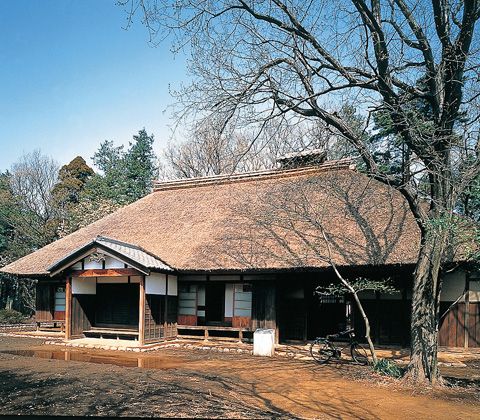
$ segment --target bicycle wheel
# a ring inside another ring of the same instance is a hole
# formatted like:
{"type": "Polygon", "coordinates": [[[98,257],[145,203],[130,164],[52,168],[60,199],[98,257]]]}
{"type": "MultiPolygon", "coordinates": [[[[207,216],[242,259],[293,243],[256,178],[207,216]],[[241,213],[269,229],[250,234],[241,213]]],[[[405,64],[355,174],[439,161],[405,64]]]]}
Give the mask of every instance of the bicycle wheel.
{"type": "Polygon", "coordinates": [[[368,356],[366,349],[361,345],[357,343],[353,343],[351,346],[351,354],[352,358],[357,364],[362,365],[366,365],[369,363],[368,356]]]}
{"type": "Polygon", "coordinates": [[[325,363],[331,358],[334,353],[334,347],[331,342],[325,339],[317,339],[312,342],[310,349],[310,353],[314,360],[320,363],[325,363]]]}

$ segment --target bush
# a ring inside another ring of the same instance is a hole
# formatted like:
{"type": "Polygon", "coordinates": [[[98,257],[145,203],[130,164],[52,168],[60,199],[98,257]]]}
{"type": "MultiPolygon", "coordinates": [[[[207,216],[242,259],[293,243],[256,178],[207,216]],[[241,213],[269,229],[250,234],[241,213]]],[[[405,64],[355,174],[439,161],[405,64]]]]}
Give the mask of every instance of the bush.
{"type": "Polygon", "coordinates": [[[387,376],[393,377],[398,379],[402,377],[404,373],[404,369],[400,368],[397,364],[387,359],[381,359],[372,367],[375,372],[387,376]]]}
{"type": "Polygon", "coordinates": [[[24,315],[21,313],[15,310],[9,309],[2,309],[4,310],[0,310],[0,324],[17,324],[22,323],[24,319],[24,315]]]}

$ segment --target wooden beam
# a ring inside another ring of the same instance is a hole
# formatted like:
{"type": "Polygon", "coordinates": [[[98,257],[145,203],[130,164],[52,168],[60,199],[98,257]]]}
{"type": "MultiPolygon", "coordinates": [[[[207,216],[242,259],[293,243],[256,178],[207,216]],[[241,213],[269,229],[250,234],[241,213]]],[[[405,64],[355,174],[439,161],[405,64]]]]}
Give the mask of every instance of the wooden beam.
{"type": "Polygon", "coordinates": [[[139,308],[139,346],[143,346],[145,342],[145,333],[144,329],[145,323],[145,310],[146,306],[145,285],[145,276],[142,275],[140,281],[140,285],[139,308]]]}
{"type": "Polygon", "coordinates": [[[143,274],[135,269],[129,268],[125,268],[121,269],[98,269],[80,270],[72,271],[68,274],[73,277],[110,277],[123,276],[121,277],[128,276],[142,276],[143,274]]]}
{"type": "Polygon", "coordinates": [[[71,336],[71,332],[72,310],[71,311],[72,306],[71,301],[72,303],[72,278],[68,277],[66,281],[66,297],[65,320],[65,338],[66,340],[70,340],[71,336]]]}

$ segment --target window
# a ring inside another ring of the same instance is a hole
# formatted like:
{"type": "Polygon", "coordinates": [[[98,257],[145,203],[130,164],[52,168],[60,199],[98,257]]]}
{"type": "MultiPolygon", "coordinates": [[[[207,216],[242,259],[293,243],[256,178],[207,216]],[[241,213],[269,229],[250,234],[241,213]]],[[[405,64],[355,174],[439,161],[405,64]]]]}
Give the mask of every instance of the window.
{"type": "Polygon", "coordinates": [[[196,304],[197,290],[197,286],[193,284],[178,284],[179,306],[179,315],[196,315],[196,304]]]}
{"type": "Polygon", "coordinates": [[[344,303],[345,301],[344,296],[338,296],[338,297],[331,295],[323,295],[321,296],[320,297],[320,302],[323,304],[327,304],[344,303]]]}
{"type": "Polygon", "coordinates": [[[54,310],[56,312],[61,312],[66,310],[66,297],[65,286],[56,286],[55,289],[55,295],[54,300],[55,298],[54,305],[55,305],[54,310]]]}
{"type": "Polygon", "coordinates": [[[234,309],[233,313],[234,317],[240,316],[243,317],[251,317],[252,311],[252,288],[250,284],[234,284],[234,309]]]}

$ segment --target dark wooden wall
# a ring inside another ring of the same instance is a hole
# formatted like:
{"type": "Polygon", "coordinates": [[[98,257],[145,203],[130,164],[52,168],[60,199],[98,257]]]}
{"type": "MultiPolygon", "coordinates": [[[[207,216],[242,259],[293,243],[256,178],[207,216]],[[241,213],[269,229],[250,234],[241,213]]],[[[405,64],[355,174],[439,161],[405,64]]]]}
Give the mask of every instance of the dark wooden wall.
{"type": "Polygon", "coordinates": [[[170,337],[176,337],[177,309],[177,296],[172,296],[154,295],[146,294],[145,313],[145,324],[144,326],[145,342],[151,342],[170,337]]]}
{"type": "Polygon", "coordinates": [[[83,334],[83,331],[90,330],[94,323],[95,315],[95,303],[96,295],[72,295],[71,320],[71,336],[79,336],[83,334]]]}
{"type": "Polygon", "coordinates": [[[277,318],[276,291],[275,284],[271,283],[253,283],[252,306],[252,329],[254,330],[258,328],[273,329],[277,329],[277,318]]]}
{"type": "Polygon", "coordinates": [[[44,283],[40,282],[37,284],[36,295],[36,322],[49,322],[53,320],[54,302],[53,298],[54,296],[54,288],[55,284],[51,283],[44,283]]]}
{"type": "MultiPolygon", "coordinates": [[[[375,344],[386,345],[395,345],[408,346],[410,342],[410,326],[411,300],[375,299],[363,299],[361,302],[368,317],[371,329],[371,337],[375,344]]],[[[361,340],[365,335],[365,326],[363,318],[355,302],[352,300],[351,304],[353,312],[353,323],[357,337],[361,340]]]]}
{"type": "Polygon", "coordinates": [[[166,321],[167,325],[165,337],[176,337],[177,333],[177,329],[178,307],[178,296],[167,296],[167,314],[166,321]]]}
{"type": "Polygon", "coordinates": [[[468,347],[475,347],[480,348],[480,302],[474,302],[476,303],[469,302],[469,332],[468,347]]]}

